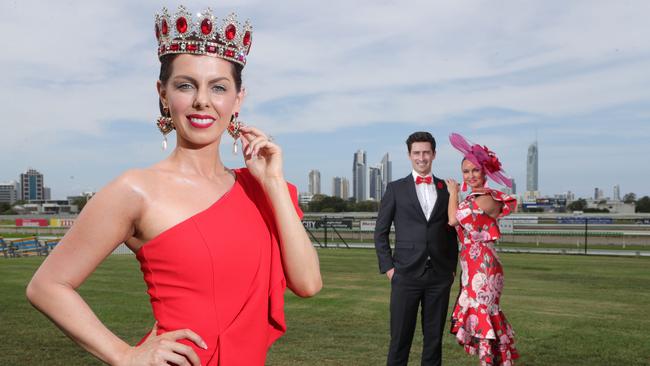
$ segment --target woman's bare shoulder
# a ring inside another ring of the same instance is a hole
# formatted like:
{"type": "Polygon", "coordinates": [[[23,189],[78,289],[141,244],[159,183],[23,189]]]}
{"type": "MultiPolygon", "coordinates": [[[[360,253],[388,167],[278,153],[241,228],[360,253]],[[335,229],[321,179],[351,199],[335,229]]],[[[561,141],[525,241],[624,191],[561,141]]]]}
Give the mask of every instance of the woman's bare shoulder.
{"type": "Polygon", "coordinates": [[[156,192],[159,188],[157,182],[161,181],[161,176],[162,172],[154,168],[136,168],[127,170],[122,173],[111,181],[96,194],[96,197],[101,199],[99,201],[109,204],[119,206],[129,206],[130,209],[136,209],[143,203],[156,196],[156,192]]]}
{"type": "Polygon", "coordinates": [[[155,166],[150,167],[128,169],[114,179],[109,185],[121,190],[134,191],[144,194],[156,188],[158,182],[171,174],[170,172],[155,166]]]}

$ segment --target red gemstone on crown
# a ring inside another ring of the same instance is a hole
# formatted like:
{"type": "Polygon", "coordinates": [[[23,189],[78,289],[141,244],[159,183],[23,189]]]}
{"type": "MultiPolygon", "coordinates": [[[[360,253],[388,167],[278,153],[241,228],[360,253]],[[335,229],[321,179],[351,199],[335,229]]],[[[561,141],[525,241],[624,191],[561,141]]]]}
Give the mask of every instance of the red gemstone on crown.
{"type": "Polygon", "coordinates": [[[251,35],[250,31],[246,31],[246,32],[243,38],[243,45],[246,46],[250,45],[251,41],[251,35]]]}
{"type": "Polygon", "coordinates": [[[199,47],[195,44],[188,44],[186,48],[189,51],[196,51],[198,48],[199,47]]]}
{"type": "Polygon", "coordinates": [[[225,34],[227,39],[228,40],[232,40],[235,38],[236,34],[236,28],[233,24],[229,24],[226,28],[225,34]]]}
{"type": "Polygon", "coordinates": [[[179,49],[179,44],[175,43],[176,44],[171,44],[169,49],[172,51],[178,51],[179,49]]]}
{"type": "Polygon", "coordinates": [[[215,53],[217,52],[217,48],[218,47],[209,45],[207,46],[206,47],[206,51],[209,53],[215,53]]]}
{"type": "Polygon", "coordinates": [[[201,23],[201,31],[204,35],[208,35],[211,33],[212,29],[212,24],[210,20],[211,19],[204,19],[201,23]]]}
{"type": "Polygon", "coordinates": [[[176,27],[179,33],[185,33],[187,30],[187,22],[185,18],[183,17],[179,17],[176,21],[176,27]]]}
{"type": "Polygon", "coordinates": [[[233,50],[229,49],[226,49],[224,53],[226,57],[233,57],[235,56],[235,52],[233,50]]]}
{"type": "Polygon", "coordinates": [[[167,35],[169,31],[168,26],[166,19],[163,19],[162,22],[162,33],[163,35],[167,35]]]}

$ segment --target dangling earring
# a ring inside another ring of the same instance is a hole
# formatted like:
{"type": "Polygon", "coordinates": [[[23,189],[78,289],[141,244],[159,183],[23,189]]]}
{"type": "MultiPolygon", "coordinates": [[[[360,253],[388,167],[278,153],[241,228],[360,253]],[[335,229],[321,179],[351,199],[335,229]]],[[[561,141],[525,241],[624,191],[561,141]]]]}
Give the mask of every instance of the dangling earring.
{"type": "Polygon", "coordinates": [[[166,135],[170,133],[171,131],[175,129],[172,119],[169,114],[169,111],[168,107],[163,107],[163,114],[157,120],[157,126],[160,131],[163,135],[162,149],[165,150],[167,149],[167,140],[166,135]]]}
{"type": "Polygon", "coordinates": [[[237,154],[237,140],[240,136],[240,133],[241,121],[238,120],[238,112],[235,112],[231,117],[230,121],[227,128],[228,133],[232,136],[234,140],[233,144],[233,148],[232,150],[233,154],[237,154]]]}
{"type": "Polygon", "coordinates": [[[467,184],[464,180],[463,183],[461,187],[462,192],[466,192],[468,188],[467,185],[467,184]]]}

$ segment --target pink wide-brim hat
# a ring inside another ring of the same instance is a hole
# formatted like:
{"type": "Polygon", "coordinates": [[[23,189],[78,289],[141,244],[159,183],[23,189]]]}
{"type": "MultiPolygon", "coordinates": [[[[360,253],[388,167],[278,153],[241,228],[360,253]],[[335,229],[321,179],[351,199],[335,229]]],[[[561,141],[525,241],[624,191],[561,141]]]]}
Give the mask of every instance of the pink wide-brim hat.
{"type": "Polygon", "coordinates": [[[501,164],[495,153],[486,147],[478,144],[474,144],[465,139],[462,135],[455,133],[451,133],[449,137],[451,145],[462,153],[466,159],[472,162],[473,164],[482,168],[488,178],[492,179],[496,183],[504,185],[508,187],[512,187],[512,179],[505,175],[505,171],[502,169],[501,164]]]}

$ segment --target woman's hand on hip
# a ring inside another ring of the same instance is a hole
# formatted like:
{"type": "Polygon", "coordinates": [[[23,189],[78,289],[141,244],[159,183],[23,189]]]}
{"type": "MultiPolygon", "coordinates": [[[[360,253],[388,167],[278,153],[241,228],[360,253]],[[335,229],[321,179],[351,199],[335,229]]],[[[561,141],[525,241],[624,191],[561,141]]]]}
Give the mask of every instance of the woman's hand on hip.
{"type": "Polygon", "coordinates": [[[247,126],[242,126],[240,130],[241,131],[243,151],[246,166],[254,177],[258,179],[262,184],[266,179],[283,178],[282,163],[282,152],[280,147],[276,144],[263,132],[255,127],[247,126]]]}
{"type": "Polygon", "coordinates": [[[156,323],[145,342],[135,347],[130,347],[122,359],[118,366],[153,366],[173,364],[180,366],[200,366],[201,364],[198,356],[192,348],[176,341],[183,339],[187,339],[193,342],[200,348],[207,349],[207,345],[198,334],[188,329],[177,330],[157,335],[157,323],[156,323]]]}

